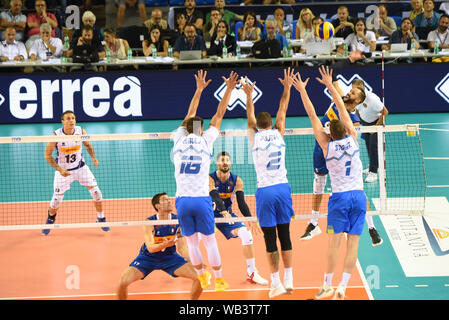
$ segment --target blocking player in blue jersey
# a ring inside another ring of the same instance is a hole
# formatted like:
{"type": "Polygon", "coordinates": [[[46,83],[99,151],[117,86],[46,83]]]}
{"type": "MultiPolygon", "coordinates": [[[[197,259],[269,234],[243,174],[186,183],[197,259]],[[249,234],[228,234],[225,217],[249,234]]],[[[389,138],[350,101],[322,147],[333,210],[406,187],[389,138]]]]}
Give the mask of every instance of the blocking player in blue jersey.
{"type": "MultiPolygon", "coordinates": [[[[128,286],[134,282],[145,278],[147,275],[156,270],[161,270],[167,273],[173,277],[182,277],[191,279],[193,283],[190,293],[190,298],[194,300],[198,299],[203,290],[200,282],[192,265],[188,260],[188,250],[181,232],[179,224],[158,225],[146,225],[143,227],[144,231],[144,243],[141,247],[138,255],[130,264],[126,270],[122,273],[117,292],[117,298],[121,300],[127,299],[128,293],[128,286]]],[[[152,204],[157,213],[146,219],[151,221],[164,220],[177,220],[177,215],[172,212],[173,208],[172,201],[166,193],[159,193],[152,197],[152,204]]]]}
{"type": "Polygon", "coordinates": [[[314,107],[307,94],[306,87],[309,79],[302,81],[300,74],[296,74],[294,80],[294,86],[300,94],[305,109],[310,119],[315,137],[323,152],[329,173],[333,192],[329,200],[328,206],[327,231],[329,237],[324,278],[324,283],[315,297],[320,299],[332,296],[336,300],[344,300],[346,288],[357,260],[357,253],[360,235],[363,230],[365,219],[367,198],[363,190],[362,164],[360,158],[360,150],[357,141],[357,132],[341,97],[332,83],[332,70],[323,66],[319,70],[322,77],[316,79],[328,88],[339,112],[340,119],[330,121],[330,136],[326,133],[320,120],[317,116],[314,107]],[[342,280],[335,291],[332,286],[332,278],[337,262],[342,233],[347,233],[347,239],[346,252],[344,260],[342,280]]]}
{"type": "MultiPolygon", "coordinates": [[[[247,217],[251,217],[251,213],[244,196],[244,185],[242,179],[230,171],[232,164],[231,158],[228,152],[223,151],[218,154],[216,158],[217,171],[210,174],[209,183],[210,195],[214,204],[214,214],[216,218],[234,218],[238,216],[232,210],[233,201],[236,196],[238,207],[243,216],[247,217]]],[[[255,263],[252,232],[241,222],[234,222],[232,223],[216,223],[217,228],[228,240],[234,238],[240,238],[243,246],[243,254],[247,263],[247,282],[263,285],[267,285],[268,281],[260,276],[256,268],[255,263]]],[[[255,222],[248,222],[248,224],[255,233],[258,230],[255,222]]]]}

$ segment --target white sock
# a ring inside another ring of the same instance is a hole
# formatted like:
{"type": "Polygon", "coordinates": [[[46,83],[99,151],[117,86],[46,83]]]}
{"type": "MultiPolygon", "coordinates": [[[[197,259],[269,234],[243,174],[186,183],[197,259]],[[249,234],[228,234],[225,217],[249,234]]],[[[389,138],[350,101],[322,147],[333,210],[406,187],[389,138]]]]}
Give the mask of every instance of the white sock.
{"type": "MultiPolygon", "coordinates": [[[[310,224],[311,223],[315,226],[317,226],[318,222],[318,218],[313,218],[310,220],[310,224]]],[[[319,213],[319,211],[316,211],[312,210],[312,215],[318,215],[319,213]]]]}
{"type": "Polygon", "coordinates": [[[216,279],[218,278],[222,278],[222,270],[221,268],[218,270],[213,269],[215,270],[213,270],[215,278],[216,279]]]}
{"type": "Polygon", "coordinates": [[[271,288],[275,288],[279,286],[280,284],[279,272],[274,272],[276,273],[271,273],[271,288]]]}
{"type": "Polygon", "coordinates": [[[250,275],[254,272],[255,272],[256,268],[255,267],[255,258],[249,258],[251,259],[246,259],[247,267],[247,271],[249,276],[250,275]]]}
{"type": "Polygon", "coordinates": [[[104,217],[104,212],[97,212],[97,218],[104,218],[105,216],[104,217]]]}
{"type": "Polygon", "coordinates": [[[332,281],[333,273],[327,273],[327,274],[325,273],[324,277],[324,281],[323,285],[327,285],[330,286],[332,285],[332,281]]]}
{"type": "Polygon", "coordinates": [[[293,279],[292,268],[292,267],[288,268],[284,268],[284,281],[287,280],[291,280],[293,279]]]}
{"type": "Polygon", "coordinates": [[[349,273],[343,273],[342,278],[342,279],[339,285],[341,286],[345,286],[346,287],[351,276],[351,274],[349,273]]]}
{"type": "Polygon", "coordinates": [[[372,216],[368,216],[367,214],[366,219],[369,229],[374,228],[375,228],[373,220],[373,217],[372,216]]]}
{"type": "Polygon", "coordinates": [[[199,269],[195,268],[194,269],[199,277],[201,275],[204,273],[204,268],[199,269]]]}

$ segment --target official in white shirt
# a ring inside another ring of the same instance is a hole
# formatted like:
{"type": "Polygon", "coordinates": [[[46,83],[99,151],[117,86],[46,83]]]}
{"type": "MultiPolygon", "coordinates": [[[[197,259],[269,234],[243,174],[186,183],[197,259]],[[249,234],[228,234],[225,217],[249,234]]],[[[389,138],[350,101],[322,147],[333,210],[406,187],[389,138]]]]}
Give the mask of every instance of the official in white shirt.
{"type": "Polygon", "coordinates": [[[0,58],[1,62],[10,61],[22,61],[26,59],[28,55],[25,46],[22,42],[15,40],[16,30],[12,27],[8,27],[5,32],[5,36],[6,40],[2,41],[0,47],[0,58]]]}
{"type": "Polygon", "coordinates": [[[51,37],[52,28],[50,24],[45,23],[40,26],[40,32],[41,38],[34,41],[29,51],[29,58],[32,60],[47,60],[51,58],[57,58],[61,57],[63,50],[63,46],[62,42],[59,38],[55,38],[51,37]]]}
{"type": "MultiPolygon", "coordinates": [[[[354,108],[355,109],[362,125],[363,126],[384,125],[388,111],[379,97],[372,92],[365,90],[365,86],[363,80],[356,79],[352,83],[352,88],[357,87],[365,91],[365,100],[354,108]]],[[[378,160],[378,152],[377,133],[364,133],[362,136],[365,141],[369,157],[369,170],[364,169],[364,174],[368,174],[364,182],[373,182],[377,180],[378,160]]]]}

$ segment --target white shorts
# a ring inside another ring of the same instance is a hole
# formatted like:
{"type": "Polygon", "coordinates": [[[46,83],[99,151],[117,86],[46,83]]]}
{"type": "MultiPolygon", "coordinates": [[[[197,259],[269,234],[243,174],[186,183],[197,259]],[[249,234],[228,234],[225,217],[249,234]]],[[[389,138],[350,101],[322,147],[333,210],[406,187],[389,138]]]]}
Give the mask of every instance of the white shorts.
{"type": "Polygon", "coordinates": [[[96,179],[91,171],[87,165],[85,165],[77,170],[70,171],[70,176],[64,177],[57,171],[55,172],[54,181],[54,193],[59,194],[63,194],[69,189],[72,182],[76,180],[82,185],[88,187],[93,187],[97,185],[96,179]]]}

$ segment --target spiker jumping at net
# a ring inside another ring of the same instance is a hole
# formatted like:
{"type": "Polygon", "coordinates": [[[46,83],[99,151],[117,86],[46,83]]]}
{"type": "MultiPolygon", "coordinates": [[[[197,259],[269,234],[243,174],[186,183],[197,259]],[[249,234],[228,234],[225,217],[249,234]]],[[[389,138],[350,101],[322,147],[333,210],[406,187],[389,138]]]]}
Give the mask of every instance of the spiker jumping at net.
{"type": "Polygon", "coordinates": [[[333,194],[330,196],[328,204],[327,231],[329,237],[325,268],[324,283],[315,297],[320,299],[332,296],[336,300],[344,300],[346,287],[356,263],[360,235],[363,230],[367,206],[367,198],[363,189],[362,164],[360,158],[359,146],[357,142],[357,132],[343,100],[332,83],[332,70],[323,66],[319,69],[321,77],[316,80],[328,88],[339,112],[340,119],[330,120],[330,136],[326,133],[321,121],[317,116],[313,105],[306,90],[309,79],[302,81],[300,74],[296,73],[293,85],[300,94],[304,107],[310,119],[315,137],[322,150],[330,177],[333,194]],[[342,279],[335,292],[332,286],[332,278],[337,262],[342,233],[347,233],[347,243],[343,269],[342,279]]]}
{"type": "MultiPolygon", "coordinates": [[[[97,222],[106,222],[102,206],[102,193],[98,187],[96,179],[84,160],[82,152],[82,143],[91,157],[95,167],[97,167],[99,163],[95,155],[94,149],[89,141],[67,141],[65,142],[49,142],[46,147],[45,152],[45,159],[50,165],[56,169],[54,177],[54,192],[49,206],[46,224],[54,224],[58,210],[63,200],[65,192],[69,190],[72,183],[76,180],[88,189],[93,199],[97,215],[97,222]],[[55,160],[52,155],[55,148],[57,149],[57,156],[55,160]]],[[[53,135],[59,136],[76,135],[86,135],[86,131],[81,127],[76,125],[76,117],[73,111],[65,111],[61,117],[62,127],[53,132],[53,135]]],[[[43,229],[42,233],[47,236],[50,232],[50,229],[43,229]]],[[[101,229],[106,232],[110,231],[110,227],[102,227],[101,229]]]]}

